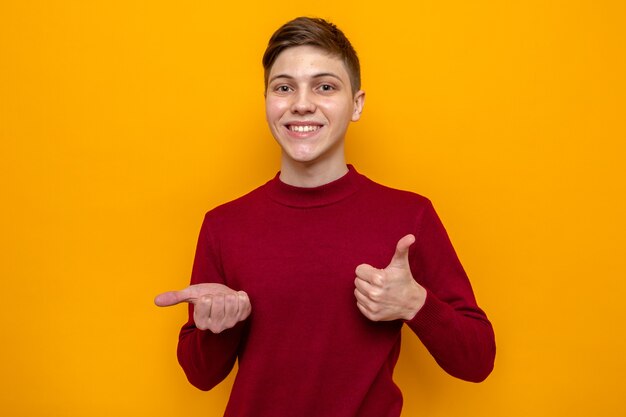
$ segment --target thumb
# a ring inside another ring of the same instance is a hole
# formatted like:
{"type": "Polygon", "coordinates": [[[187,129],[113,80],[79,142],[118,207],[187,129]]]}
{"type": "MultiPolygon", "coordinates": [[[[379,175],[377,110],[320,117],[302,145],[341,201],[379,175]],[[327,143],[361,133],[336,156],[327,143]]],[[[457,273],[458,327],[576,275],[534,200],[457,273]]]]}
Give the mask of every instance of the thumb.
{"type": "Polygon", "coordinates": [[[160,294],[155,297],[154,302],[157,306],[162,307],[172,306],[178,304],[182,302],[188,302],[193,301],[191,297],[188,293],[187,289],[183,290],[177,291],[170,291],[160,294]]]}
{"type": "Polygon", "coordinates": [[[408,268],[408,260],[409,248],[416,240],[414,235],[408,234],[402,238],[398,241],[394,255],[388,267],[401,268],[408,268]]]}

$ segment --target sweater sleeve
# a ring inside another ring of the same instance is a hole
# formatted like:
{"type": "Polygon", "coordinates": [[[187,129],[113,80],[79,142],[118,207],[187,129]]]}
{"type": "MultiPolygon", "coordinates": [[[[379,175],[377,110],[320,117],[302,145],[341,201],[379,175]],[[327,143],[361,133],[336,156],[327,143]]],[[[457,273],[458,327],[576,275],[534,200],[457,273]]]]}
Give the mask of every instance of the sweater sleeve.
{"type": "MultiPolygon", "coordinates": [[[[179,362],[191,384],[202,390],[209,390],[222,381],[231,371],[236,360],[238,348],[243,334],[244,322],[240,322],[234,327],[217,334],[207,330],[201,330],[196,328],[193,317],[193,305],[189,303],[189,318],[180,331],[177,354],[179,362]]],[[[223,275],[218,248],[210,232],[209,215],[207,214],[201,228],[195,255],[192,273],[191,284],[206,283],[218,283],[227,285],[223,275]]]]}
{"type": "Polygon", "coordinates": [[[429,201],[419,220],[416,242],[411,249],[411,268],[415,278],[427,291],[426,302],[413,319],[407,321],[408,326],[413,330],[440,366],[451,375],[467,381],[479,382],[485,379],[493,369],[495,357],[495,339],[492,326],[486,315],[478,306],[468,278],[456,254],[444,227],[429,201]]]}

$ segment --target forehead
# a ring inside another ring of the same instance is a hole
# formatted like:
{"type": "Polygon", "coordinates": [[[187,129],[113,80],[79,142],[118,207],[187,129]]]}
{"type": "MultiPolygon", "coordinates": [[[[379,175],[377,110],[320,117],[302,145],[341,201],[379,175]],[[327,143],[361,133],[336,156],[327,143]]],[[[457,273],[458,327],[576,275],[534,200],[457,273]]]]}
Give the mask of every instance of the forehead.
{"type": "Polygon", "coordinates": [[[348,79],[348,73],[343,60],[339,57],[329,53],[318,47],[305,45],[287,48],[278,55],[270,70],[269,79],[284,75],[291,77],[313,75],[320,73],[331,73],[343,79],[348,79]]]}

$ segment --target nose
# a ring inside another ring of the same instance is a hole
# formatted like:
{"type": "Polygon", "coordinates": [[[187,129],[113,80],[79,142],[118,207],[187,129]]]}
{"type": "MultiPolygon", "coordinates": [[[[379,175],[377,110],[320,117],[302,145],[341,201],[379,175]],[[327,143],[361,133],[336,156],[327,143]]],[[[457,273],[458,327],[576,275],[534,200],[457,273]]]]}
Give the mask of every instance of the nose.
{"type": "Polygon", "coordinates": [[[299,90],[293,97],[293,102],[291,108],[292,113],[301,114],[314,113],[316,109],[316,106],[310,92],[306,90],[299,90]]]}

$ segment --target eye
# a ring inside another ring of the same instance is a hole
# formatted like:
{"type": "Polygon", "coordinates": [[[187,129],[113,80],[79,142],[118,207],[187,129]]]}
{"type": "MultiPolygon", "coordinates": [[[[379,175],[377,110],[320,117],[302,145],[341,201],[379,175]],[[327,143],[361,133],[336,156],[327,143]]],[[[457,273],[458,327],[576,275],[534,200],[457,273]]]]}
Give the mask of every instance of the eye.
{"type": "Polygon", "coordinates": [[[280,85],[275,88],[276,93],[277,92],[282,93],[286,93],[291,91],[291,87],[290,87],[287,85],[280,85]]]}
{"type": "Polygon", "coordinates": [[[319,89],[323,92],[330,92],[336,89],[335,88],[333,85],[329,84],[323,84],[319,86],[319,89]]]}

